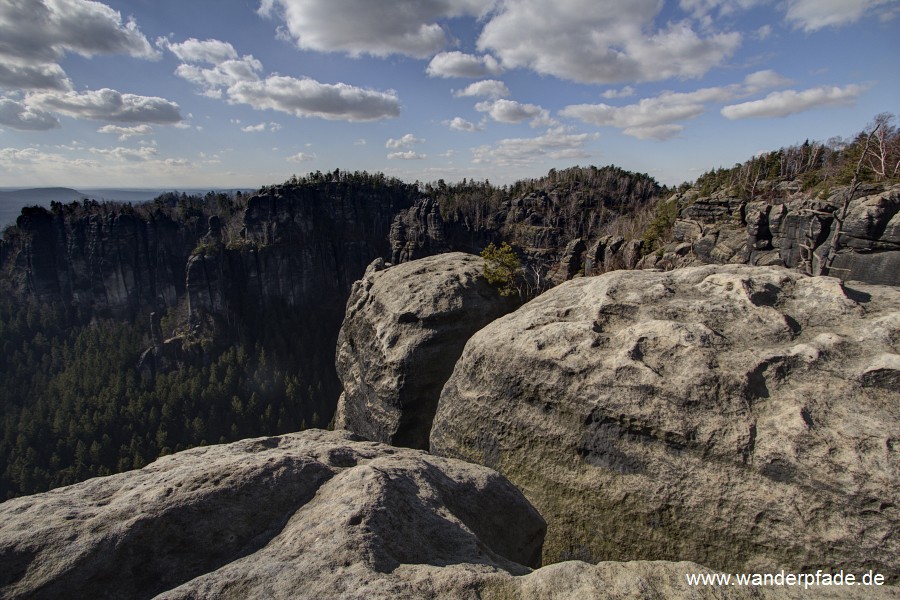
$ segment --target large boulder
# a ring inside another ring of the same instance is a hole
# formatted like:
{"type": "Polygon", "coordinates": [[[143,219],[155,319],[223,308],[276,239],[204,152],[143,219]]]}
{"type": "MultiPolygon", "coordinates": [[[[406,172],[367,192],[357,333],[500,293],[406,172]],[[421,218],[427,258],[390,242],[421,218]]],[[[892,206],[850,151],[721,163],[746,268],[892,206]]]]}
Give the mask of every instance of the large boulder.
{"type": "MultiPolygon", "coordinates": [[[[195,449],[159,459],[144,469],[98,479],[0,504],[0,598],[151,598],[166,591],[169,598],[326,597],[415,597],[415,586],[439,585],[440,580],[422,582],[431,570],[418,565],[457,565],[461,580],[492,574],[525,574],[538,563],[545,526],[539,514],[505,478],[486,468],[359,439],[348,432],[312,431],[195,449]]],[[[448,589],[456,584],[448,572],[448,589]]]]}
{"type": "Polygon", "coordinates": [[[514,299],[502,297],[483,277],[483,258],[463,253],[446,253],[386,268],[380,260],[372,264],[362,279],[354,284],[338,339],[336,358],[337,371],[345,389],[338,403],[334,426],[350,430],[369,439],[407,447],[427,449],[429,434],[440,393],[467,341],[476,331],[518,306],[514,299]]]}
{"type": "Polygon", "coordinates": [[[862,572],[873,569],[896,581],[900,560],[900,290],[883,286],[843,285],[837,278],[811,278],[785,268],[713,265],[668,271],[616,272],[564,283],[476,333],[471,339],[443,391],[431,436],[432,452],[494,467],[519,487],[549,522],[544,563],[576,558],[591,560],[684,559],[731,571],[844,569],[862,572]]]}
{"type": "MultiPolygon", "coordinates": [[[[688,574],[716,575],[696,563],[641,562],[588,564],[576,560],[533,571],[544,532],[544,521],[513,486],[494,471],[471,464],[361,440],[349,432],[310,431],[300,434],[246,440],[228,445],[195,449],[166,457],[141,470],[98,479],[0,504],[0,597],[7,599],[166,599],[170,600],[325,599],[393,600],[397,598],[615,600],[809,598],[797,589],[687,585],[688,574]]],[[[897,598],[893,587],[828,596],[826,587],[816,598],[897,598]]]]}

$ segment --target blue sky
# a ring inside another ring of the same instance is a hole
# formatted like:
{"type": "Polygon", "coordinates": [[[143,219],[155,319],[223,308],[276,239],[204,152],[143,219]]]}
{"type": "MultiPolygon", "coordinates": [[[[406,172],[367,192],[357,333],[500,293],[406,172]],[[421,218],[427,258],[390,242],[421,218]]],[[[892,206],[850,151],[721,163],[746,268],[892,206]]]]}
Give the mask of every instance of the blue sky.
{"type": "Polygon", "coordinates": [[[257,187],[311,171],[339,169],[381,171],[412,181],[483,179],[502,184],[576,164],[614,165],[649,173],[666,185],[692,180],[707,169],[742,162],[756,153],[805,140],[853,135],[880,112],[899,113],[900,83],[895,59],[900,53],[900,0],[365,0],[142,0],[91,2],[83,0],[1,0],[0,5],[0,186],[141,187],[257,187]]]}

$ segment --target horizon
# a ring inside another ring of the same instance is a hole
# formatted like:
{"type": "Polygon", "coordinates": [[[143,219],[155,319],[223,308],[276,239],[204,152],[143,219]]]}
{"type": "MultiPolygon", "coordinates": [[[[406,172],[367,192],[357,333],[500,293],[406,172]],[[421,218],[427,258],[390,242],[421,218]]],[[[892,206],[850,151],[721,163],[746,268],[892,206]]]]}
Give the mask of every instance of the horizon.
{"type": "Polygon", "coordinates": [[[838,3],[756,0],[643,0],[625,5],[592,1],[398,0],[380,8],[361,0],[268,0],[224,4],[207,0],[189,3],[68,0],[52,3],[41,0],[24,8],[14,3],[0,7],[0,33],[12,43],[0,47],[0,184],[3,188],[68,187],[76,189],[255,189],[314,171],[376,171],[410,182],[487,180],[500,186],[577,165],[613,165],[650,176],[670,187],[783,146],[857,134],[880,112],[895,112],[900,80],[895,75],[897,0],[859,0],[838,3]]]}

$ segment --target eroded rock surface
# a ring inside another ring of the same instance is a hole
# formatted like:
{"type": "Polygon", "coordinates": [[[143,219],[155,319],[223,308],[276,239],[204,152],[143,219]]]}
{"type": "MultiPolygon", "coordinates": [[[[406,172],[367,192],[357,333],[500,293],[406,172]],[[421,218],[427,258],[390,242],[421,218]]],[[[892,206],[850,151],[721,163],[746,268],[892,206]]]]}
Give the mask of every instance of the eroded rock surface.
{"type": "Polygon", "coordinates": [[[344,390],[339,402],[335,422],[336,427],[350,430],[372,440],[424,449],[428,447],[429,433],[440,393],[467,341],[477,330],[516,307],[514,299],[502,297],[483,277],[483,258],[463,253],[446,253],[387,268],[380,260],[370,266],[363,279],[354,284],[337,344],[336,365],[344,390]]]}
{"type": "Polygon", "coordinates": [[[0,597],[5,599],[80,598],[124,600],[150,598],[174,600],[321,599],[393,600],[400,598],[615,600],[635,599],[900,598],[894,588],[856,590],[819,588],[813,596],[796,589],[688,587],[685,574],[712,572],[696,563],[641,562],[589,564],[572,560],[533,571],[544,532],[544,522],[522,495],[499,474],[483,467],[359,439],[348,432],[313,431],[190,450],[161,459],[143,469],[0,503],[0,597]]]}
{"type": "Polygon", "coordinates": [[[538,562],[545,522],[514,487],[491,469],[362,440],[348,432],[312,431],[195,449],[159,459],[144,469],[98,479],[0,504],[0,598],[150,598],[162,593],[168,598],[329,597],[418,597],[416,590],[443,585],[449,590],[490,575],[526,574],[538,562]]]}
{"type": "Polygon", "coordinates": [[[875,570],[896,581],[900,567],[900,405],[897,386],[900,348],[900,289],[842,283],[833,277],[810,278],[784,268],[725,265],[658,271],[618,272],[564,283],[481,330],[469,342],[442,394],[431,437],[432,452],[494,467],[521,489],[549,523],[544,564],[575,557],[590,560],[687,559],[725,570],[760,572],[777,568],[875,570]]]}

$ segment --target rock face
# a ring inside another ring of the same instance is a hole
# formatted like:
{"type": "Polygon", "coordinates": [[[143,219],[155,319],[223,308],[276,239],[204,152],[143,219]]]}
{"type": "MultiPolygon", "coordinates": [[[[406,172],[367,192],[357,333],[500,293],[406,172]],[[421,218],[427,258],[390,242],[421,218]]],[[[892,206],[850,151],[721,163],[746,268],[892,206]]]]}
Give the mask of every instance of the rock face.
{"type": "Polygon", "coordinates": [[[517,306],[515,299],[502,297],[483,277],[483,258],[461,253],[446,253],[387,268],[380,259],[371,265],[362,279],[354,284],[337,344],[336,365],[344,390],[338,404],[335,427],[348,429],[369,439],[409,447],[427,449],[431,426],[440,393],[467,341],[476,331],[517,306]]]}
{"type": "Polygon", "coordinates": [[[77,307],[89,313],[131,315],[143,309],[153,310],[173,306],[185,289],[185,266],[187,259],[203,232],[199,224],[177,222],[165,215],[152,213],[146,217],[138,216],[127,207],[107,208],[85,201],[84,206],[77,204],[62,206],[55,213],[43,208],[24,208],[18,220],[15,240],[7,240],[0,263],[10,269],[10,277],[20,288],[44,302],[58,302],[77,307]]]}
{"type": "MultiPolygon", "coordinates": [[[[312,431],[196,449],[163,458],[143,469],[0,503],[0,596],[7,599],[77,598],[116,599],[367,599],[423,598],[604,600],[809,598],[800,590],[686,585],[685,574],[711,571],[693,562],[561,563],[533,571],[546,525],[520,492],[501,476],[484,467],[360,440],[347,432],[312,431]]],[[[893,588],[854,590],[821,588],[816,598],[900,598],[893,588]]]]}
{"type": "MultiPolygon", "coordinates": [[[[674,228],[675,242],[668,247],[662,261],[653,260],[645,266],[675,267],[701,263],[743,263],[762,266],[779,265],[808,271],[822,264],[832,245],[837,227],[836,215],[843,211],[843,194],[847,191],[842,189],[826,200],[812,199],[798,193],[776,202],[745,202],[729,197],[698,198],[682,211],[674,228]],[[686,252],[675,252],[678,247],[687,248],[686,252]]],[[[883,190],[874,186],[862,187],[857,198],[850,203],[838,243],[839,249],[828,274],[844,279],[884,285],[900,285],[900,185],[883,190]]]]}
{"type": "MultiPolygon", "coordinates": [[[[166,598],[331,597],[417,597],[415,590],[437,584],[424,579],[441,564],[472,580],[492,574],[525,574],[538,560],[545,527],[543,520],[515,488],[495,472],[482,467],[360,440],[348,433],[311,430],[301,434],[246,440],[228,445],[199,448],[163,458],[142,469],[0,503],[0,594],[4,598],[150,598],[162,593],[166,598]]],[[[444,586],[461,585],[448,573],[444,586]]]]}
{"type": "MultiPolygon", "coordinates": [[[[243,311],[259,309],[272,302],[292,307],[335,305],[340,309],[345,303],[352,284],[374,258],[389,255],[388,233],[395,214],[412,203],[417,192],[398,185],[396,189],[356,185],[350,182],[329,182],[313,186],[273,186],[271,190],[250,198],[243,219],[243,238],[226,248],[219,247],[192,257],[187,267],[187,287],[192,318],[196,320],[203,313],[239,315],[243,311]]],[[[340,323],[340,316],[332,329],[336,332],[340,323]]]]}
{"type": "Polygon", "coordinates": [[[822,568],[878,571],[895,581],[900,573],[900,405],[897,393],[900,371],[900,290],[878,286],[844,286],[836,278],[811,278],[783,268],[730,265],[686,268],[668,272],[620,271],[564,283],[479,331],[471,338],[442,393],[431,436],[432,452],[494,467],[521,489],[549,523],[544,563],[575,557],[593,560],[688,559],[728,571],[804,570],[822,568]]]}

